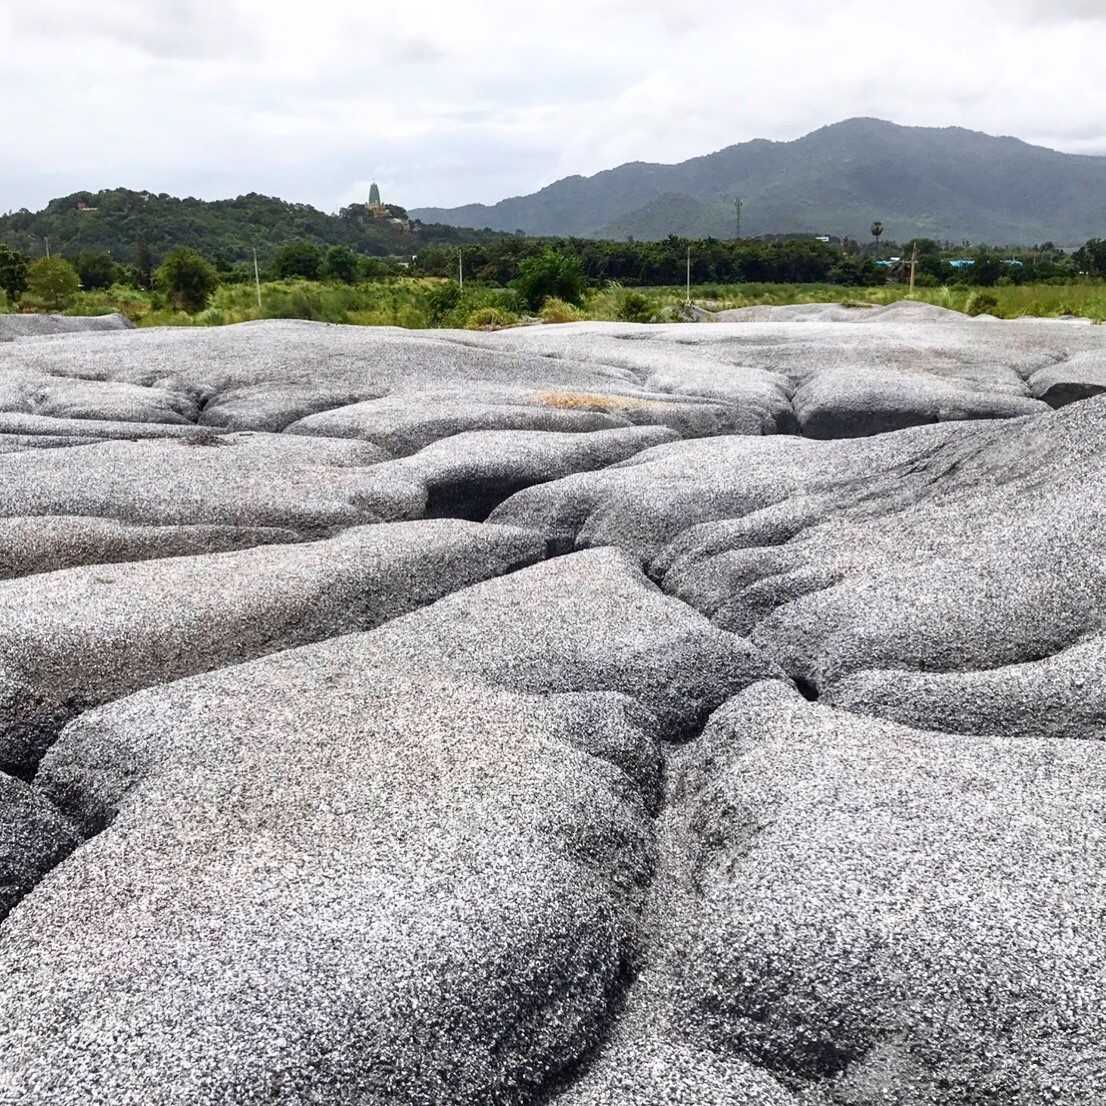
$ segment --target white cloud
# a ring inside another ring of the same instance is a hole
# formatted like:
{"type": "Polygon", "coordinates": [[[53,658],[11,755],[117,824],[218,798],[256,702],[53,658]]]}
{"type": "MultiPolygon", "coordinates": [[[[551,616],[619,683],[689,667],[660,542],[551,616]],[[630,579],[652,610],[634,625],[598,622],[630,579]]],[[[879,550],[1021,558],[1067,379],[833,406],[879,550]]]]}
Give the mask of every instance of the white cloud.
{"type": "Polygon", "coordinates": [[[121,185],[212,197],[259,190],[331,209],[360,196],[366,181],[378,179],[388,198],[413,206],[488,201],[534,189],[571,172],[591,173],[631,159],[675,161],[754,137],[789,139],[837,119],[863,114],[929,126],[958,124],[1086,153],[1106,153],[1106,103],[1095,76],[1106,47],[1102,0],[932,0],[926,4],[777,0],[681,13],[677,4],[652,0],[485,0],[462,5],[410,0],[399,9],[383,10],[339,0],[317,0],[308,7],[283,0],[105,0],[45,0],[36,6],[0,0],[0,102],[7,104],[0,209],[37,206],[67,190],[121,185]]]}

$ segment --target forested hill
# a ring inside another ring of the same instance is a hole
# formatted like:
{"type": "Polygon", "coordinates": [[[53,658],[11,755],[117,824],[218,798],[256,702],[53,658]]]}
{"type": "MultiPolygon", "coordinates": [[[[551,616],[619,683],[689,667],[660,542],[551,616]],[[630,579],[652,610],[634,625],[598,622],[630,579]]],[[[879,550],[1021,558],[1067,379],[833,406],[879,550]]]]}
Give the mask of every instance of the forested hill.
{"type": "MultiPolygon", "coordinates": [[[[130,259],[138,242],[144,241],[156,264],[172,247],[189,246],[215,260],[230,263],[249,259],[255,246],[263,259],[289,241],[306,240],[322,245],[344,244],[363,254],[379,256],[414,254],[424,245],[484,240],[488,234],[446,226],[414,225],[410,230],[385,218],[373,219],[364,205],[354,204],[333,216],[306,205],[252,193],[232,199],[210,201],[119,189],[79,193],[52,200],[41,212],[20,211],[0,217],[0,242],[37,256],[48,236],[52,251],[72,256],[84,250],[107,250],[119,261],[130,259]]],[[[392,208],[397,217],[405,215],[401,208],[392,208]]]]}
{"type": "Polygon", "coordinates": [[[903,242],[915,236],[951,241],[1078,244],[1091,237],[1106,237],[1106,157],[1077,156],[959,128],[904,127],[874,119],[855,119],[829,126],[791,142],[751,141],[675,165],[634,162],[588,177],[566,177],[533,194],[480,206],[416,209],[411,214],[428,221],[546,235],[575,235],[597,238],[661,239],[669,235],[734,237],[736,198],[743,198],[742,231],[745,236],[804,232],[867,239],[871,222],[881,219],[889,236],[903,242]]]}

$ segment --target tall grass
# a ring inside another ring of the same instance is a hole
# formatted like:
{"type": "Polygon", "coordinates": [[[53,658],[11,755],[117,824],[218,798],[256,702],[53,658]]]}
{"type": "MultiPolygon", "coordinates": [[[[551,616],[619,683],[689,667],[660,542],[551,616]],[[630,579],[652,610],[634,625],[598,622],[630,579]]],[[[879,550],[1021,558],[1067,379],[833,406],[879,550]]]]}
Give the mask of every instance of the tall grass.
{"type": "MultiPolygon", "coordinates": [[[[66,314],[89,315],[120,311],[141,326],[186,325],[213,326],[267,318],[305,319],[324,322],[423,329],[435,327],[463,328],[492,309],[508,321],[524,313],[524,306],[512,290],[471,285],[461,294],[452,282],[434,278],[400,277],[350,285],[296,281],[263,283],[259,309],[254,285],[225,285],[218,288],[207,308],[194,316],[173,309],[158,295],[119,285],[103,291],[80,293],[66,314]]],[[[978,310],[982,297],[987,297],[985,309],[1003,318],[1079,316],[1101,322],[1106,321],[1106,282],[1087,282],[1058,285],[1042,284],[977,289],[961,286],[916,289],[914,300],[965,313],[978,310]]],[[[906,286],[846,287],[823,284],[735,284],[692,287],[692,299],[698,306],[714,311],[763,305],[827,303],[887,305],[910,297],[906,286]]],[[[662,321],[680,318],[686,295],[685,287],[647,287],[630,290],[614,285],[589,293],[582,307],[573,310],[573,317],[596,320],[647,319],[662,321]]]]}
{"type": "MultiPolygon", "coordinates": [[[[994,297],[998,305],[990,312],[1002,318],[1079,316],[1099,322],[1106,321],[1106,282],[1086,282],[1060,285],[1039,284],[978,289],[966,286],[917,288],[912,297],[907,286],[846,287],[823,284],[788,285],[778,284],[709,285],[692,288],[692,299],[698,306],[715,311],[764,305],[826,303],[886,305],[908,299],[966,313],[972,309],[972,298],[981,292],[994,297]]],[[[687,297],[684,287],[636,288],[651,304],[655,317],[673,317],[687,297]]],[[[614,319],[618,317],[618,295],[612,291],[594,295],[585,307],[585,315],[593,318],[614,319]]]]}

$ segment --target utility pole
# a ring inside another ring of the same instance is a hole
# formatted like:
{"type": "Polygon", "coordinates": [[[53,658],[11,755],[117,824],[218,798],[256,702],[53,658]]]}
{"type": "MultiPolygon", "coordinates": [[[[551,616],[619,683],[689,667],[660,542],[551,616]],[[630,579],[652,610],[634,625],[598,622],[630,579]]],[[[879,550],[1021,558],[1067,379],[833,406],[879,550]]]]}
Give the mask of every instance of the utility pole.
{"type": "Polygon", "coordinates": [[[253,249],[253,256],[255,275],[255,285],[256,289],[257,305],[260,313],[262,306],[261,289],[260,284],[258,260],[256,246],[253,249]]]}
{"type": "Polygon", "coordinates": [[[458,281],[460,290],[463,291],[463,250],[459,247],[458,254],[458,281]]]}
{"type": "Polygon", "coordinates": [[[689,245],[687,251],[686,302],[686,306],[691,307],[691,249],[689,245]]]}
{"type": "Polygon", "coordinates": [[[912,254],[910,264],[910,294],[912,298],[915,291],[916,270],[918,258],[918,251],[916,239],[913,245],[912,254]]]}
{"type": "Polygon", "coordinates": [[[48,259],[51,256],[50,253],[49,237],[47,235],[44,239],[45,245],[45,255],[48,259]]]}
{"type": "Polygon", "coordinates": [[[742,232],[742,219],[743,199],[739,197],[735,199],[736,221],[736,239],[740,241],[742,232]]]}

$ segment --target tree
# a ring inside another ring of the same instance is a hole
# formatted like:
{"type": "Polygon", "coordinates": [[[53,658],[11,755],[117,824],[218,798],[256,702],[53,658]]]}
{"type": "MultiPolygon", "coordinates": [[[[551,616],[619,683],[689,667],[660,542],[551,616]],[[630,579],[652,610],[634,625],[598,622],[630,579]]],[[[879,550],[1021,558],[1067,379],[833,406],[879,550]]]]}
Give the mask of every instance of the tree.
{"type": "Polygon", "coordinates": [[[585,276],[579,259],[547,247],[540,255],[526,259],[521,264],[515,286],[531,310],[538,310],[547,298],[554,297],[576,305],[582,302],[586,283],[585,276]]]}
{"type": "Polygon", "coordinates": [[[322,265],[322,255],[319,247],[308,241],[299,241],[286,244],[278,250],[273,263],[274,271],[279,279],[298,278],[317,281],[322,265]]]}
{"type": "Polygon", "coordinates": [[[116,282],[117,268],[109,254],[103,251],[86,250],[77,255],[75,265],[82,287],[87,290],[107,288],[116,282]]]}
{"type": "Polygon", "coordinates": [[[986,249],[979,249],[974,256],[975,263],[971,270],[971,282],[977,286],[990,287],[995,285],[1004,274],[1004,267],[999,257],[991,251],[986,249]]]}
{"type": "Polygon", "coordinates": [[[191,313],[196,313],[204,308],[219,282],[217,272],[202,256],[193,250],[180,246],[169,253],[155,275],[155,282],[172,300],[175,306],[191,313]]]}
{"type": "Polygon", "coordinates": [[[646,323],[652,320],[653,314],[652,306],[648,298],[639,292],[631,291],[626,291],[620,296],[616,313],[619,320],[637,323],[646,323]]]}
{"type": "Polygon", "coordinates": [[[876,244],[876,250],[877,258],[879,255],[879,248],[880,240],[884,232],[884,225],[881,221],[877,220],[872,223],[870,230],[876,244]]]}
{"type": "Polygon", "coordinates": [[[153,261],[145,239],[139,239],[134,245],[134,259],[133,263],[135,284],[141,289],[150,290],[153,285],[153,261]]]}
{"type": "Polygon", "coordinates": [[[352,249],[343,245],[334,245],[328,249],[325,260],[325,273],[328,278],[348,284],[352,284],[357,281],[359,268],[358,258],[352,249]]]}
{"type": "Polygon", "coordinates": [[[1106,240],[1096,239],[1089,241],[1073,254],[1073,260],[1080,271],[1096,276],[1106,276],[1106,240]]]}
{"type": "Polygon", "coordinates": [[[32,263],[27,270],[27,293],[39,304],[51,311],[60,311],[69,305],[80,289],[80,282],[77,272],[69,262],[57,256],[41,258],[32,263]]]}
{"type": "Polygon", "coordinates": [[[27,256],[0,243],[0,289],[5,292],[9,302],[14,303],[23,293],[27,286],[27,274],[30,261],[27,256]]]}
{"type": "Polygon", "coordinates": [[[850,255],[842,253],[827,274],[826,278],[830,284],[849,286],[874,286],[885,282],[885,275],[871,258],[858,255],[850,255]]]}

